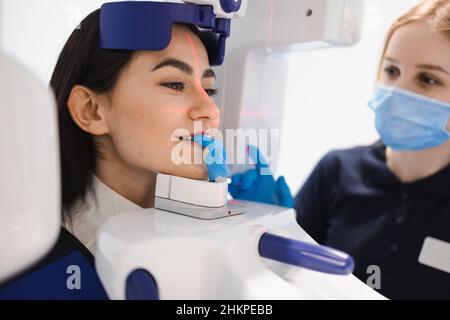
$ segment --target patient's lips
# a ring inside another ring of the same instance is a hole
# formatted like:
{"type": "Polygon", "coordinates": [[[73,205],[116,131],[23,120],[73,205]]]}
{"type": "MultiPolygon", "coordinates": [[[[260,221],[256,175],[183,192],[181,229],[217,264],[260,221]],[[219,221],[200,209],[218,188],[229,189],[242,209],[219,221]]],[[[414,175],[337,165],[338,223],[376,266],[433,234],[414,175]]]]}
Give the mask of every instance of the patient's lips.
{"type": "Polygon", "coordinates": [[[194,141],[194,137],[197,136],[201,135],[204,136],[209,136],[214,139],[208,132],[209,131],[201,131],[203,132],[195,133],[190,134],[192,135],[183,136],[179,136],[176,138],[180,141],[194,141]]]}

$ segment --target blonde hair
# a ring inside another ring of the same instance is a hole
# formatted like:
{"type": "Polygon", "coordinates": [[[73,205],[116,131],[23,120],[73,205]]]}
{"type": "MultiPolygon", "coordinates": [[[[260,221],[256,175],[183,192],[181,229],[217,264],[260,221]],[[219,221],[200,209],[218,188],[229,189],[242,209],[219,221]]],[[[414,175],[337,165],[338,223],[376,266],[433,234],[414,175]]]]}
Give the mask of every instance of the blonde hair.
{"type": "Polygon", "coordinates": [[[393,35],[399,28],[413,22],[420,21],[427,21],[435,32],[441,32],[446,35],[450,41],[450,0],[424,0],[395,21],[389,30],[387,34],[378,70],[377,76],[379,76],[382,68],[383,62],[388,46],[393,35]]]}

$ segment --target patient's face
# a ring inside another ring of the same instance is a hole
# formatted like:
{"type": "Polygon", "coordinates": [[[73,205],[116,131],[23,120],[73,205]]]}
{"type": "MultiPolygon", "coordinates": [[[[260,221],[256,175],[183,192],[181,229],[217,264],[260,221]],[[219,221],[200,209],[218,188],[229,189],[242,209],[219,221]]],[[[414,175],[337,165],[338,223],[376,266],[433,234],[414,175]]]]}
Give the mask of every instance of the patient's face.
{"type": "Polygon", "coordinates": [[[109,100],[107,119],[111,137],[116,153],[127,165],[156,172],[196,179],[205,179],[207,175],[206,167],[202,164],[195,164],[194,159],[202,159],[202,148],[189,142],[182,142],[184,153],[174,153],[191,159],[192,164],[181,164],[173,161],[172,153],[175,146],[180,145],[179,137],[215,129],[219,126],[220,112],[211,97],[215,91],[215,76],[210,68],[206,49],[198,37],[187,28],[182,26],[174,26],[172,40],[168,48],[160,52],[137,52],[130,64],[123,72],[109,100]],[[194,127],[195,122],[203,127],[194,127]],[[178,128],[185,131],[175,132],[178,128]]]}
{"type": "MultiPolygon", "coordinates": [[[[395,31],[388,45],[378,82],[390,86],[394,86],[405,90],[412,91],[450,104],[450,41],[447,36],[440,32],[433,31],[428,23],[424,21],[418,21],[401,27],[395,31]]],[[[450,118],[447,128],[450,133],[450,118]]]]}

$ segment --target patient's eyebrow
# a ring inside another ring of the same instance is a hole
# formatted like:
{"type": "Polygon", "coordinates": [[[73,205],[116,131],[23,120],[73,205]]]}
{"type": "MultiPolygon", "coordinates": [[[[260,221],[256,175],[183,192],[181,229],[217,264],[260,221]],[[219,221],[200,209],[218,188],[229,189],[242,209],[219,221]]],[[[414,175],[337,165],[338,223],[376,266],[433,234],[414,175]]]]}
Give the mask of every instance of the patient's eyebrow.
{"type": "Polygon", "coordinates": [[[216,75],[214,71],[211,69],[209,69],[205,71],[202,78],[212,78],[216,79],[216,75]]]}
{"type": "MultiPolygon", "coordinates": [[[[193,75],[194,71],[192,67],[188,64],[182,61],[177,59],[170,58],[163,61],[156,66],[152,71],[155,71],[165,67],[173,67],[189,75],[193,75]]],[[[212,78],[216,79],[216,75],[214,71],[211,69],[207,69],[203,74],[202,78],[212,78]]]]}
{"type": "Polygon", "coordinates": [[[152,71],[155,71],[162,68],[167,67],[172,67],[176,68],[185,73],[189,75],[193,75],[193,68],[188,64],[182,61],[176,59],[170,58],[163,61],[156,66],[152,71]]]}

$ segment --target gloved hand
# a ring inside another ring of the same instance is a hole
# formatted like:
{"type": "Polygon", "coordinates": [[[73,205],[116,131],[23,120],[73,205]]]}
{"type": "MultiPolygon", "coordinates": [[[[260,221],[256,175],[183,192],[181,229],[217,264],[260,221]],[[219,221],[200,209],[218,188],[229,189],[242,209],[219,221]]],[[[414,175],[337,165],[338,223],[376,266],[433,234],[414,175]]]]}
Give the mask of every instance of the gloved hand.
{"type": "Polygon", "coordinates": [[[201,135],[196,135],[193,139],[194,142],[198,144],[203,148],[208,150],[208,154],[204,160],[206,166],[207,164],[209,181],[214,182],[219,181],[222,179],[227,179],[230,175],[230,171],[226,162],[226,151],[221,141],[214,139],[209,136],[201,135]]]}
{"type": "Polygon", "coordinates": [[[244,173],[238,173],[232,177],[232,182],[229,187],[229,191],[235,199],[245,200],[270,204],[277,205],[290,208],[294,208],[294,201],[289,187],[286,182],[284,177],[282,175],[276,182],[269,168],[260,151],[255,146],[248,146],[248,155],[251,157],[255,164],[255,169],[251,169],[244,173]]]}

